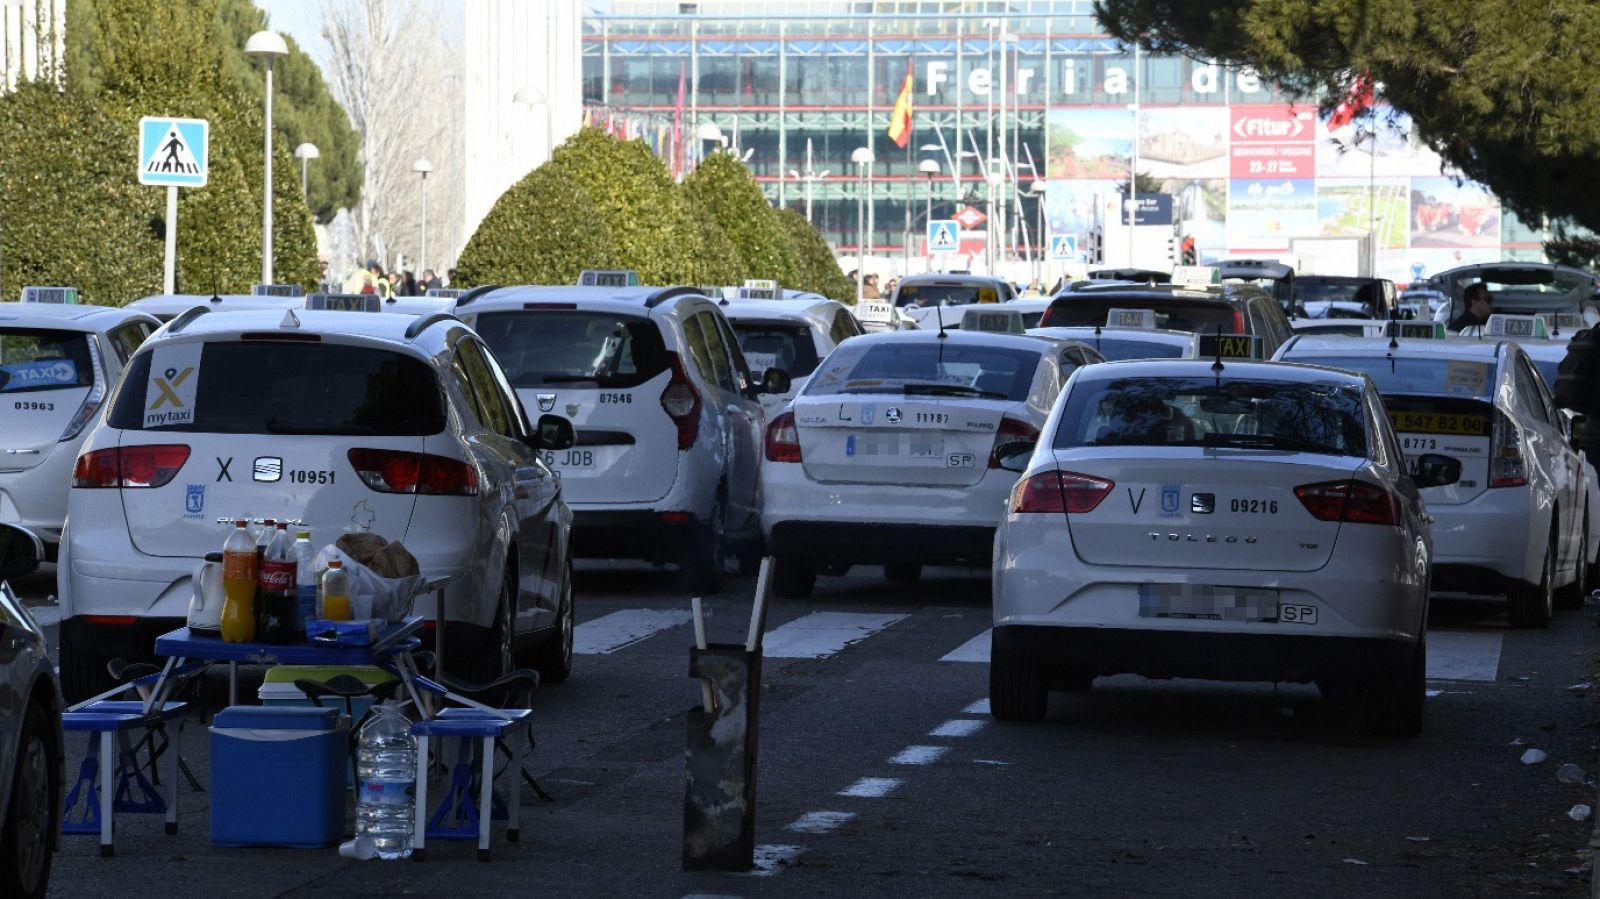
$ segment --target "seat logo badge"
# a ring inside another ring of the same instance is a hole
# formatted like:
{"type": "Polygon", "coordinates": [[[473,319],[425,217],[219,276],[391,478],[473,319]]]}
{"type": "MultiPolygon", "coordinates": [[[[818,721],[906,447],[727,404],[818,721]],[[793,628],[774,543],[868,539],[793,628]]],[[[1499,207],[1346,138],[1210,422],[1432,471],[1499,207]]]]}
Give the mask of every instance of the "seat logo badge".
{"type": "Polygon", "coordinates": [[[1215,510],[1215,498],[1213,493],[1196,493],[1192,496],[1191,503],[1191,512],[1197,514],[1212,514],[1215,510]]]}
{"type": "Polygon", "coordinates": [[[889,406],[884,411],[884,416],[886,421],[892,424],[899,423],[902,417],[901,410],[897,407],[889,406]]]}
{"type": "Polygon", "coordinates": [[[257,457],[253,464],[253,477],[256,482],[276,482],[280,480],[282,473],[282,459],[278,457],[257,457]]]}
{"type": "Polygon", "coordinates": [[[551,412],[555,406],[557,397],[555,393],[538,393],[537,400],[539,411],[546,413],[551,412]]]}
{"type": "Polygon", "coordinates": [[[1136,497],[1131,487],[1127,488],[1128,497],[1133,514],[1137,515],[1144,499],[1146,492],[1146,488],[1141,488],[1136,497]]]}

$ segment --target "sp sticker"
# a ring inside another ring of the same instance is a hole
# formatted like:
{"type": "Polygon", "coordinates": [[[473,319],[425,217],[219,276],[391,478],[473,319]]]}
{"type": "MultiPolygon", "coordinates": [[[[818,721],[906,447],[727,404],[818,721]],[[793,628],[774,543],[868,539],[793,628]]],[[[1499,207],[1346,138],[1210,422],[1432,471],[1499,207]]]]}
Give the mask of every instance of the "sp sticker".
{"type": "Polygon", "coordinates": [[[199,520],[203,517],[205,505],[206,484],[187,484],[185,498],[185,519],[199,520]]]}

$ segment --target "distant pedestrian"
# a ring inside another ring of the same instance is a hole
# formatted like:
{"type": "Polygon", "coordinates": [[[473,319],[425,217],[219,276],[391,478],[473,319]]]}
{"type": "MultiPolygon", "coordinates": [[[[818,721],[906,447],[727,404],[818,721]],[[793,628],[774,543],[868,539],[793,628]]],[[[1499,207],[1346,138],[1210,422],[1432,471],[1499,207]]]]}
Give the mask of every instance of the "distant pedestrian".
{"type": "Polygon", "coordinates": [[[1462,294],[1467,308],[1448,325],[1450,331],[1460,332],[1466,329],[1481,327],[1486,324],[1489,317],[1493,312],[1490,291],[1484,283],[1480,282],[1469,285],[1462,294]]]}
{"type": "Polygon", "coordinates": [[[863,298],[870,299],[882,299],[877,282],[877,275],[869,273],[865,275],[863,289],[863,298]]]}
{"type": "Polygon", "coordinates": [[[424,269],[417,281],[417,287],[419,295],[427,295],[428,291],[437,288],[435,273],[430,269],[424,269]]]}
{"type": "Polygon", "coordinates": [[[442,287],[451,288],[455,286],[457,282],[457,270],[452,267],[447,270],[446,276],[442,287]]]}

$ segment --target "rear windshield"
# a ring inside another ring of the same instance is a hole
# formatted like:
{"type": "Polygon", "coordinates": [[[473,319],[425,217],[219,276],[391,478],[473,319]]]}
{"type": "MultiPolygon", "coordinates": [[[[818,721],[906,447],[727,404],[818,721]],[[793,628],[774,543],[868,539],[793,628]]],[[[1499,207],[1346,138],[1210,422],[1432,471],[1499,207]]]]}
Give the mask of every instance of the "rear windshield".
{"type": "Polygon", "coordinates": [[[1069,395],[1053,445],[1059,449],[1101,446],[1196,446],[1283,450],[1366,457],[1368,451],[1360,387],[1344,384],[1186,378],[1145,377],[1080,382],[1069,395]]]}
{"type": "Polygon", "coordinates": [[[997,287],[991,285],[915,283],[902,285],[898,289],[895,300],[896,306],[944,306],[999,302],[1000,298],[997,287]]]}
{"type": "Polygon", "coordinates": [[[797,378],[810,375],[816,368],[820,360],[816,352],[814,340],[808,328],[802,325],[749,321],[730,321],[753,378],[759,380],[767,369],[774,368],[780,369],[797,378]]]}
{"type": "Polygon", "coordinates": [[[1319,357],[1299,357],[1292,360],[1365,373],[1372,379],[1381,395],[1387,396],[1393,394],[1451,395],[1488,399],[1494,386],[1493,363],[1467,360],[1392,358],[1387,356],[1319,357]]]}
{"type": "Polygon", "coordinates": [[[475,329],[489,345],[514,387],[532,387],[550,384],[590,384],[608,388],[631,388],[648,381],[669,368],[668,355],[657,326],[644,317],[591,311],[517,311],[484,313],[477,317],[475,329]]]}
{"type": "MultiPolygon", "coordinates": [[[[431,367],[420,359],[387,350],[343,344],[221,341],[204,344],[194,379],[194,419],[192,423],[153,425],[150,430],[205,433],[355,436],[430,436],[446,429],[442,396],[431,367]]],[[[146,406],[163,402],[162,383],[153,383],[151,368],[153,350],[138,353],[125,374],[110,417],[111,427],[144,431],[146,406]]]]}
{"type": "Polygon", "coordinates": [[[1155,327],[1159,329],[1213,333],[1220,325],[1222,333],[1239,333],[1238,317],[1233,308],[1225,302],[1209,303],[1164,302],[1146,297],[1087,295],[1079,293],[1054,301],[1043,321],[1045,325],[1054,327],[1106,325],[1110,310],[1116,308],[1152,309],[1155,313],[1155,327]]]}
{"type": "Polygon", "coordinates": [[[1022,401],[1028,396],[1045,344],[1038,350],[959,343],[934,340],[923,342],[880,343],[863,346],[848,341],[829,355],[805,389],[806,396],[870,393],[902,393],[907,395],[966,396],[1022,401]]]}
{"type": "Polygon", "coordinates": [[[1108,362],[1131,359],[1166,358],[1178,358],[1184,355],[1184,347],[1160,342],[1115,338],[1099,338],[1085,337],[1084,342],[1094,346],[1108,362]]]}
{"type": "Polygon", "coordinates": [[[77,331],[12,328],[0,328],[0,393],[27,393],[93,386],[94,374],[87,334],[77,331]]]}

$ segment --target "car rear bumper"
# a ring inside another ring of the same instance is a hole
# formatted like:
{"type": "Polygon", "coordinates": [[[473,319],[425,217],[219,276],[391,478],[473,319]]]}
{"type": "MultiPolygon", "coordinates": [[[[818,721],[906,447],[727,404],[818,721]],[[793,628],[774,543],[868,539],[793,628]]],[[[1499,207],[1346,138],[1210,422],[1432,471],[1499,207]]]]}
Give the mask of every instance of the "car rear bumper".
{"type": "Polygon", "coordinates": [[[129,661],[149,662],[156,661],[155,644],[158,637],[185,625],[185,619],[181,617],[160,616],[148,617],[112,615],[81,615],[63,619],[60,623],[60,644],[88,656],[104,659],[122,658],[129,661]]]}
{"type": "Polygon", "coordinates": [[[992,557],[994,528],[990,526],[952,526],[915,524],[852,523],[812,521],[784,521],[773,525],[768,543],[774,554],[807,556],[838,565],[873,564],[896,562],[936,565],[969,565],[987,567],[992,557]]]}
{"type": "Polygon", "coordinates": [[[1206,633],[1091,627],[1024,626],[995,627],[994,653],[1049,666],[1069,666],[1102,675],[1131,673],[1148,677],[1185,677],[1220,680],[1305,682],[1361,678],[1405,663],[1417,647],[1414,638],[1324,636],[1309,634],[1206,633]]]}
{"type": "Polygon", "coordinates": [[[583,558],[639,559],[657,563],[677,562],[681,560],[697,538],[701,519],[687,512],[663,512],[652,510],[591,510],[575,509],[573,513],[573,536],[574,556],[583,558]]]}
{"type": "Polygon", "coordinates": [[[1432,527],[1436,590],[1469,592],[1499,592],[1506,583],[1532,583],[1538,581],[1549,528],[1548,509],[1542,517],[1534,509],[1528,488],[1489,488],[1467,503],[1456,505],[1430,504],[1427,510],[1437,517],[1432,527]]]}

